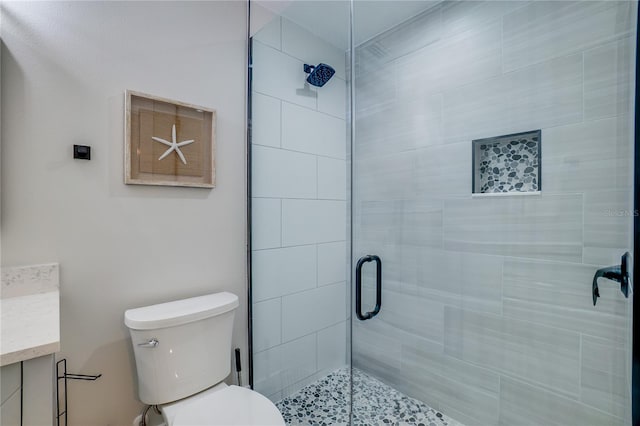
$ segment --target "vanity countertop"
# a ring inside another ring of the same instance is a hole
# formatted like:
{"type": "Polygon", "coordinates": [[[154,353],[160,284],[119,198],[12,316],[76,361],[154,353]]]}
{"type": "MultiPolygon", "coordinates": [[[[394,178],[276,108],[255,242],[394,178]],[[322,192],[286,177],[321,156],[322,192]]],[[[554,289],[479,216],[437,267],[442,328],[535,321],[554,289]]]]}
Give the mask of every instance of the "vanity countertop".
{"type": "Polygon", "coordinates": [[[0,366],[6,365],[54,353],[60,350],[60,321],[59,268],[58,264],[44,264],[31,266],[2,268],[0,284],[0,366]]]}

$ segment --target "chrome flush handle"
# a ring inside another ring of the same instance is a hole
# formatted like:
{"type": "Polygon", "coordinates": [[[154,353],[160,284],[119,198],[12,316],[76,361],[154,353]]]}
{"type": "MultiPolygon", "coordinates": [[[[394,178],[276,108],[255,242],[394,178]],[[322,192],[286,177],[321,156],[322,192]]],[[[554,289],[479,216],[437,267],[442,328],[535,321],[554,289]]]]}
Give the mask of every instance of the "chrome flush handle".
{"type": "Polygon", "coordinates": [[[138,346],[148,348],[154,348],[158,346],[159,345],[159,341],[155,338],[153,338],[148,341],[143,343],[139,343],[138,346]]]}

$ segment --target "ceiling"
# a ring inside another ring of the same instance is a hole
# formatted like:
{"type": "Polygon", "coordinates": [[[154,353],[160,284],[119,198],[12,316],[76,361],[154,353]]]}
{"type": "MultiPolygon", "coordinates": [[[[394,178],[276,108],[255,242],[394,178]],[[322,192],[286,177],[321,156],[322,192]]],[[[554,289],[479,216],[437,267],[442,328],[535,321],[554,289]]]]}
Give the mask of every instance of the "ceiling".
{"type": "MultiPolygon", "coordinates": [[[[275,15],[281,15],[303,27],[340,49],[347,50],[349,46],[349,16],[350,2],[345,0],[256,0],[253,3],[263,7],[275,15]]],[[[410,0],[354,0],[354,44],[358,45],[433,6],[440,1],[410,0]]]]}

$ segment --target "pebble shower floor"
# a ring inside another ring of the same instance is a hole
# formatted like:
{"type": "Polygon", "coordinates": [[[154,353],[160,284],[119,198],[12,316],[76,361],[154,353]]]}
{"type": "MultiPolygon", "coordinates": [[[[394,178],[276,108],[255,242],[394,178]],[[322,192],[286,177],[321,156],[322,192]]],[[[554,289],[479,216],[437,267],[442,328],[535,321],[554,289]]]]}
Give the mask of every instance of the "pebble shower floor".
{"type": "MultiPolygon", "coordinates": [[[[451,419],[421,402],[405,395],[354,367],[353,371],[354,389],[354,426],[385,425],[459,426],[464,426],[460,423],[451,419]]],[[[276,403],[287,425],[349,425],[349,368],[342,368],[309,385],[292,395],[276,403]]]]}

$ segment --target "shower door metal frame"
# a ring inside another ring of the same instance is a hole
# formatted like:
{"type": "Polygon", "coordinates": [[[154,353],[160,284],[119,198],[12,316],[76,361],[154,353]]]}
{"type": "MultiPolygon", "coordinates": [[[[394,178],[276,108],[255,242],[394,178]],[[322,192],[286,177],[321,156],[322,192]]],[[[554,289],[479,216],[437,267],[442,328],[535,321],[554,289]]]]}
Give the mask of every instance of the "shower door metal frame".
{"type": "Polygon", "coordinates": [[[347,252],[349,256],[347,264],[348,270],[347,279],[350,311],[347,316],[348,323],[348,332],[347,345],[348,349],[347,360],[347,367],[349,371],[349,405],[348,409],[349,415],[349,425],[353,425],[353,395],[354,391],[353,368],[353,317],[354,307],[352,303],[354,300],[354,291],[351,284],[355,282],[354,270],[353,266],[354,254],[353,245],[355,236],[354,231],[354,216],[353,212],[354,192],[353,184],[354,180],[355,138],[355,62],[354,21],[355,17],[354,0],[349,0],[348,48],[347,52],[347,56],[349,67],[347,77],[348,88],[347,95],[348,115],[347,113],[348,122],[347,143],[349,144],[348,175],[349,181],[348,185],[349,191],[347,211],[349,219],[348,246],[347,252]]]}
{"type": "Polygon", "coordinates": [[[247,33],[246,34],[246,65],[247,69],[246,76],[246,88],[247,92],[245,97],[247,104],[245,105],[246,121],[246,139],[245,144],[246,154],[246,261],[247,283],[247,326],[248,334],[247,338],[248,384],[251,389],[254,389],[253,372],[253,325],[252,270],[252,184],[252,105],[252,52],[251,29],[251,0],[246,0],[247,7],[246,26],[247,33]]]}

